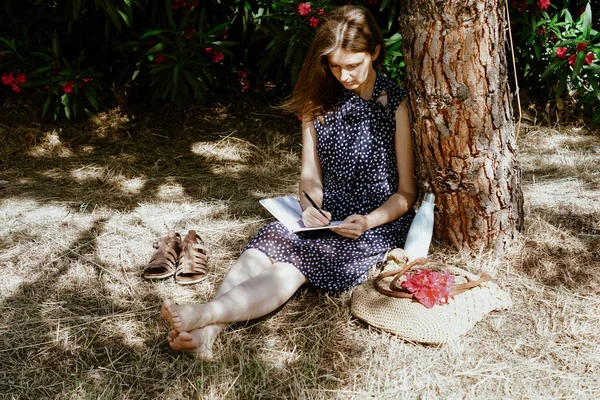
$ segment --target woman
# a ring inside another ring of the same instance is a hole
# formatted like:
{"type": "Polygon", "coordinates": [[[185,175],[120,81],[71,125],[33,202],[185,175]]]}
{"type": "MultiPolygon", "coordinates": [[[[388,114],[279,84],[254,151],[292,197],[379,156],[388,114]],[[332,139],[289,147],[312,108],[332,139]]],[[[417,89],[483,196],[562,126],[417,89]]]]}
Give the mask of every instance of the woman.
{"type": "Polygon", "coordinates": [[[186,352],[202,360],[212,359],[212,346],[216,337],[230,322],[251,320],[270,313],[286,302],[299,287],[307,283],[331,292],[343,291],[363,281],[370,269],[383,259],[387,250],[403,246],[410,223],[414,215],[412,208],[416,195],[411,137],[404,91],[376,71],[385,59],[385,46],[380,32],[373,17],[364,7],[346,6],[330,12],[316,34],[300,73],[291,100],[284,105],[289,111],[302,113],[302,162],[299,189],[304,225],[309,226],[325,226],[332,220],[344,220],[341,225],[329,229],[293,234],[277,221],[263,227],[251,241],[227,274],[214,299],[206,304],[174,305],[166,299],[161,312],[171,325],[168,340],[172,349],[186,352]],[[323,212],[312,206],[303,192],[307,192],[323,212]]]}

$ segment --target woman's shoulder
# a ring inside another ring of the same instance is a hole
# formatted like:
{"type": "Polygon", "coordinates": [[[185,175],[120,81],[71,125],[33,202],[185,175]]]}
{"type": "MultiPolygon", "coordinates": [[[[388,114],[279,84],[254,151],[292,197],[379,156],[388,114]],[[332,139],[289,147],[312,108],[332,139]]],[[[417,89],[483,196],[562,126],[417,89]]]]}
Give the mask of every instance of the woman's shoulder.
{"type": "Polygon", "coordinates": [[[388,98],[396,100],[398,104],[405,98],[407,94],[405,89],[399,85],[395,82],[391,80],[386,76],[381,73],[379,73],[382,83],[382,91],[384,91],[388,94],[388,98]]]}

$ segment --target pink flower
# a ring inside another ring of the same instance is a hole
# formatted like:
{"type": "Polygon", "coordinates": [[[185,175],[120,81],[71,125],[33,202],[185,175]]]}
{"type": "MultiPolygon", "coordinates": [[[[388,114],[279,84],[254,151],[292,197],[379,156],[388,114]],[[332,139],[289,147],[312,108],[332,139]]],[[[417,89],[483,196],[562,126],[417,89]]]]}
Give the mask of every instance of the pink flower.
{"type": "Polygon", "coordinates": [[[92,78],[82,78],[82,81],[86,83],[90,83],[88,82],[92,81],[92,78]]]}
{"type": "Polygon", "coordinates": [[[224,55],[221,53],[211,48],[204,48],[205,52],[211,56],[211,60],[213,63],[217,63],[221,62],[224,58],[224,55]]]}
{"type": "Polygon", "coordinates": [[[15,83],[18,84],[26,83],[27,81],[26,74],[22,73],[23,74],[18,74],[15,79],[15,83]]]}
{"type": "Polygon", "coordinates": [[[247,78],[247,72],[242,69],[238,69],[237,72],[238,75],[243,78],[247,78]]]}
{"type": "Polygon", "coordinates": [[[155,53],[154,61],[155,63],[159,63],[159,64],[164,62],[165,60],[165,56],[163,54],[159,53],[157,53],[156,55],[155,53]]]}
{"type": "Polygon", "coordinates": [[[317,28],[320,22],[321,21],[317,18],[313,16],[312,15],[309,19],[309,26],[311,26],[313,28],[317,28]]]}
{"type": "Polygon", "coordinates": [[[591,65],[595,58],[595,57],[594,53],[590,52],[589,52],[586,54],[585,61],[588,65],[591,65]]]}
{"type": "Polygon", "coordinates": [[[62,87],[64,93],[71,94],[73,91],[74,85],[74,81],[68,81],[63,85],[63,89],[62,87]]]}
{"type": "Polygon", "coordinates": [[[577,56],[578,55],[575,54],[571,55],[568,59],[568,64],[574,67],[576,62],[576,58],[577,56]]]}
{"type": "Polygon", "coordinates": [[[565,47],[558,47],[556,50],[556,55],[559,59],[563,60],[566,59],[568,51],[569,50],[565,47]]]}
{"type": "Polygon", "coordinates": [[[538,0],[537,3],[538,7],[543,11],[546,11],[550,5],[550,0],[538,0]]]}
{"type": "Polygon", "coordinates": [[[300,3],[297,8],[297,12],[302,16],[307,16],[309,13],[311,9],[311,5],[307,3],[300,3]]]}
{"type": "Polygon", "coordinates": [[[431,308],[435,305],[448,303],[450,296],[450,289],[454,281],[454,276],[450,275],[448,271],[443,272],[436,272],[426,269],[419,271],[405,274],[406,280],[401,285],[410,292],[413,293],[416,299],[427,308],[431,308]]]}
{"type": "Polygon", "coordinates": [[[316,14],[320,16],[324,16],[325,14],[325,10],[321,8],[317,8],[316,10],[316,14]]]}
{"type": "Polygon", "coordinates": [[[14,80],[13,75],[12,73],[6,73],[2,75],[2,82],[4,85],[8,85],[12,84],[14,80]]]}

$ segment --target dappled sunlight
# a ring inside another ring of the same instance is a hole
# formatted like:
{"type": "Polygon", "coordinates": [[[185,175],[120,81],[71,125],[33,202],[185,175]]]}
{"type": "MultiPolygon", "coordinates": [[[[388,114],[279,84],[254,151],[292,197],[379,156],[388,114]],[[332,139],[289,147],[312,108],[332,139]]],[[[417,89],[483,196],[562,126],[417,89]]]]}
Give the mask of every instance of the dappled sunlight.
{"type": "Polygon", "coordinates": [[[28,153],[31,156],[35,158],[48,158],[53,157],[66,158],[74,156],[74,152],[63,143],[60,138],[60,131],[54,130],[50,132],[45,132],[43,137],[41,138],[40,143],[30,149],[28,153]]]}
{"type": "Polygon", "coordinates": [[[160,185],[159,185],[156,191],[156,198],[163,200],[184,201],[188,201],[191,199],[186,194],[185,189],[181,183],[173,181],[169,181],[160,185]]]}

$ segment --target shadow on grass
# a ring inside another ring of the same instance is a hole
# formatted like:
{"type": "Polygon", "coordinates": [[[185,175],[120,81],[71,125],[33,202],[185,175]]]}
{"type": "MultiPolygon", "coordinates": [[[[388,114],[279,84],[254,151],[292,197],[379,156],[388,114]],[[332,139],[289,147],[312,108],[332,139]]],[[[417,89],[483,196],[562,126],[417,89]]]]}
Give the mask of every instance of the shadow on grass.
{"type": "Polygon", "coordinates": [[[533,239],[526,239],[522,253],[522,262],[521,267],[524,273],[534,278],[544,285],[556,287],[565,287],[577,293],[584,294],[598,294],[600,285],[600,233],[597,216],[583,213],[578,214],[571,211],[544,208],[533,210],[529,220],[541,220],[545,224],[539,228],[545,230],[544,234],[537,233],[533,239]]]}
{"type": "Polygon", "coordinates": [[[311,397],[312,391],[334,391],[344,385],[346,366],[360,356],[357,352],[360,346],[344,335],[339,325],[348,318],[331,317],[332,304],[309,288],[303,288],[282,309],[249,325],[235,324],[220,338],[221,360],[213,364],[199,363],[170,350],[165,339],[168,328],[158,316],[161,299],[156,285],[150,282],[132,289],[127,276],[133,271],[123,271],[116,265],[100,261],[98,238],[106,233],[107,219],[99,218],[69,243],[62,243],[56,255],[50,255],[30,268],[40,274],[22,284],[0,304],[3,311],[0,350],[3,365],[0,374],[0,392],[15,398],[190,398],[215,393],[217,398],[288,398],[311,397]]]}
{"type": "Polygon", "coordinates": [[[42,204],[49,202],[66,204],[74,208],[100,206],[119,211],[130,211],[143,202],[166,201],[208,201],[218,199],[229,199],[227,206],[235,213],[248,211],[255,213],[261,210],[257,201],[265,193],[275,193],[283,187],[293,189],[296,182],[292,182],[299,172],[300,126],[293,116],[286,115],[257,100],[236,99],[226,106],[192,106],[181,115],[168,108],[145,111],[135,118],[118,110],[109,111],[93,120],[80,123],[30,124],[14,123],[0,115],[0,135],[8,137],[7,146],[1,151],[0,178],[9,181],[8,187],[0,192],[0,198],[24,198],[36,200],[42,204]],[[285,154],[296,154],[290,158],[285,154]]]}

